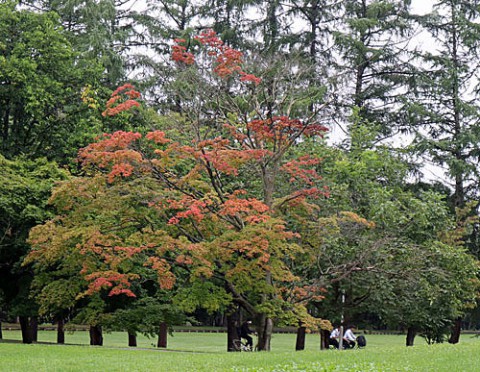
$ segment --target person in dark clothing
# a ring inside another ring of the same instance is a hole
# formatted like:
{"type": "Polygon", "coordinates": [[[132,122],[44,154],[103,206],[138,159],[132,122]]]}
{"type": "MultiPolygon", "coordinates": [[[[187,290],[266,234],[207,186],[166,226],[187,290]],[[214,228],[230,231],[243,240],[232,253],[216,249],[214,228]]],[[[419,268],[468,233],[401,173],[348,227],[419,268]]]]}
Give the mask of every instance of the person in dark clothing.
{"type": "Polygon", "coordinates": [[[247,342],[247,347],[250,347],[248,348],[253,349],[253,338],[249,335],[254,333],[253,332],[249,327],[250,324],[252,324],[252,321],[248,320],[243,323],[240,328],[240,338],[245,339],[247,342]]]}

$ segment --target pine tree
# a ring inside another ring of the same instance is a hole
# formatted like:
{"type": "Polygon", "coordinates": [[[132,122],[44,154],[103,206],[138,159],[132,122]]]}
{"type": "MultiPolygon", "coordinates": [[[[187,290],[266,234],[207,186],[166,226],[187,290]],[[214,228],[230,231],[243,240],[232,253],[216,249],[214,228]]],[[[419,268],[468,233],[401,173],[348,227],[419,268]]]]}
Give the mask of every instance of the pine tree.
{"type": "Polygon", "coordinates": [[[364,125],[369,124],[372,131],[378,131],[377,140],[394,135],[405,123],[403,112],[402,95],[405,91],[407,77],[412,73],[406,42],[411,35],[411,23],[409,19],[409,0],[391,0],[387,1],[371,0],[360,1],[344,1],[338,18],[335,22],[337,31],[333,32],[335,43],[335,53],[339,53],[333,85],[338,93],[337,120],[342,123],[352,122],[352,113],[364,125]]]}
{"type": "MultiPolygon", "coordinates": [[[[416,81],[414,100],[410,109],[412,122],[416,134],[415,149],[431,160],[434,164],[443,168],[453,189],[452,206],[458,209],[465,209],[468,201],[476,198],[478,194],[478,181],[480,177],[478,170],[480,152],[477,147],[480,140],[480,131],[478,125],[480,110],[478,103],[478,48],[480,44],[480,29],[476,21],[479,16],[479,1],[439,0],[435,5],[432,13],[418,19],[428,31],[437,48],[424,51],[421,55],[422,70],[416,81]]],[[[453,344],[458,342],[460,330],[458,321],[450,340],[453,344]]],[[[474,204],[470,213],[476,213],[474,204]]],[[[478,239],[472,234],[470,238],[474,241],[478,239]]]]}
{"type": "Polygon", "coordinates": [[[437,2],[433,13],[421,19],[422,23],[430,33],[436,45],[436,51],[427,51],[422,54],[423,70],[417,81],[415,99],[416,104],[412,105],[412,115],[417,135],[417,148],[423,153],[429,155],[435,164],[446,168],[448,175],[452,178],[454,190],[453,203],[454,207],[463,207],[474,191],[470,184],[478,179],[478,158],[480,154],[476,148],[480,135],[477,124],[480,112],[480,107],[476,101],[478,94],[477,72],[479,63],[477,49],[480,44],[480,29],[474,20],[478,15],[478,1],[441,0],[437,2]]]}
{"type": "Polygon", "coordinates": [[[129,0],[27,0],[26,4],[43,11],[53,11],[59,14],[62,23],[74,48],[84,60],[93,60],[101,64],[105,69],[107,85],[113,88],[125,80],[128,73],[141,67],[140,61],[145,59],[137,56],[136,48],[156,46],[156,28],[158,28],[158,21],[147,15],[146,10],[140,10],[134,5],[135,1],[129,0]]]}

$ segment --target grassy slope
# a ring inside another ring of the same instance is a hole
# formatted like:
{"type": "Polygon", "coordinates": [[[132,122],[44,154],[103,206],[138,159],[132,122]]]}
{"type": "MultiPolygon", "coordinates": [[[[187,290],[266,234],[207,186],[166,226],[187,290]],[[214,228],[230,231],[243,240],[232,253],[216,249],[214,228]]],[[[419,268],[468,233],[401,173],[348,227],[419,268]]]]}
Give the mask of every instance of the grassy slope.
{"type": "MultiPolygon", "coordinates": [[[[368,335],[368,347],[362,350],[336,351],[317,351],[319,343],[318,335],[309,335],[307,341],[307,350],[302,352],[293,352],[295,335],[275,334],[272,343],[272,353],[224,353],[226,334],[177,333],[169,339],[169,352],[156,350],[150,345],[155,341],[144,338],[139,338],[139,347],[148,349],[129,349],[125,347],[126,341],[126,334],[113,333],[105,335],[105,347],[40,345],[26,345],[5,342],[0,344],[0,370],[7,371],[178,371],[356,371],[476,371],[480,362],[480,339],[465,335],[457,346],[448,344],[428,346],[419,338],[415,347],[406,349],[403,336],[386,336],[368,335]]],[[[67,343],[85,343],[89,341],[86,332],[78,332],[73,335],[67,334],[67,343]]],[[[39,341],[53,341],[55,332],[40,332],[39,341]]],[[[4,331],[4,339],[19,339],[19,331],[4,331]]]]}

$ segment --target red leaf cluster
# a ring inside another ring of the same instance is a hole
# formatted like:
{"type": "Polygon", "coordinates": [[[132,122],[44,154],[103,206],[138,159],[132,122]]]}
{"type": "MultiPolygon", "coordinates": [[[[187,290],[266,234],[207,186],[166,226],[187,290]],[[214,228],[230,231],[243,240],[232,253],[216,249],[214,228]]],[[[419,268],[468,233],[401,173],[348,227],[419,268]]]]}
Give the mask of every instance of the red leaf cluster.
{"type": "Polygon", "coordinates": [[[207,45],[211,47],[216,49],[220,49],[224,46],[223,41],[219,38],[218,37],[215,31],[211,29],[207,29],[198,35],[193,38],[198,41],[203,45],[207,45]]]}
{"type": "Polygon", "coordinates": [[[122,112],[130,110],[133,107],[140,107],[140,103],[135,100],[141,97],[140,92],[136,91],[133,85],[127,83],[122,86],[118,87],[112,94],[106,105],[106,110],[101,114],[104,116],[114,116],[122,112]]]}
{"type": "MultiPolygon", "coordinates": [[[[242,68],[243,60],[243,53],[226,45],[222,41],[213,30],[208,29],[193,38],[205,47],[207,56],[215,58],[213,72],[221,78],[229,78],[236,74],[241,75],[240,82],[251,82],[258,86],[262,79],[254,75],[246,73],[242,68]]],[[[192,66],[195,62],[195,57],[192,52],[187,51],[186,39],[174,39],[175,45],[172,46],[172,60],[181,63],[192,66]]]]}
{"type": "Polygon", "coordinates": [[[183,147],[182,150],[187,153],[193,156],[203,164],[208,164],[212,166],[218,171],[230,175],[237,175],[240,167],[251,160],[263,158],[268,152],[267,150],[247,149],[236,149],[231,146],[231,142],[227,139],[217,137],[217,138],[198,142],[195,147],[183,147]]]}
{"type": "Polygon", "coordinates": [[[322,179],[322,178],[316,171],[314,167],[320,163],[321,159],[317,158],[313,158],[308,155],[303,156],[292,160],[288,162],[282,166],[282,170],[291,175],[290,182],[301,181],[307,185],[311,186],[315,184],[315,182],[322,179]]]}
{"type": "Polygon", "coordinates": [[[259,85],[261,83],[262,79],[252,74],[247,74],[247,73],[243,71],[239,71],[239,73],[241,76],[240,81],[245,82],[251,82],[255,84],[255,85],[259,85]]]}
{"type": "Polygon", "coordinates": [[[111,288],[108,295],[111,296],[122,294],[124,294],[129,297],[136,297],[136,295],[129,289],[131,285],[130,280],[139,278],[139,276],[135,274],[123,274],[113,271],[107,271],[103,272],[96,272],[86,276],[85,279],[91,282],[85,294],[90,295],[97,292],[101,291],[103,289],[111,288]]]}
{"type": "Polygon", "coordinates": [[[253,120],[247,124],[247,129],[253,133],[254,138],[258,141],[270,141],[283,142],[293,135],[297,135],[301,134],[306,136],[323,135],[328,129],[325,127],[316,123],[305,123],[298,119],[291,119],[285,116],[274,116],[273,118],[253,120]]]}
{"type": "Polygon", "coordinates": [[[150,132],[146,135],[146,137],[147,139],[152,141],[156,143],[157,144],[166,144],[172,142],[171,140],[165,137],[165,132],[157,130],[154,131],[150,132]]]}
{"type": "Polygon", "coordinates": [[[176,39],[173,41],[177,44],[172,46],[172,60],[176,62],[181,63],[188,65],[192,65],[195,63],[195,59],[193,54],[189,52],[187,52],[187,47],[181,44],[187,43],[185,39],[176,39]]]}
{"type": "Polygon", "coordinates": [[[142,163],[143,159],[142,155],[137,151],[131,148],[134,142],[141,138],[141,134],[132,132],[118,131],[112,134],[104,134],[103,139],[87,146],[79,151],[79,160],[84,167],[94,165],[102,169],[111,169],[107,180],[112,183],[118,177],[127,177],[131,175],[137,165],[142,163]]]}
{"type": "Polygon", "coordinates": [[[267,221],[270,217],[268,214],[270,208],[261,201],[254,198],[243,199],[238,197],[246,192],[241,191],[236,191],[228,197],[228,199],[222,205],[218,214],[225,216],[243,216],[246,223],[254,224],[267,221]]]}
{"type": "Polygon", "coordinates": [[[171,267],[165,259],[155,256],[149,257],[149,258],[145,264],[145,266],[150,266],[157,272],[159,284],[162,289],[172,289],[175,283],[176,279],[173,273],[170,271],[171,267]]]}
{"type": "Polygon", "coordinates": [[[182,219],[186,219],[191,218],[196,221],[199,222],[203,220],[207,205],[205,201],[195,199],[187,195],[184,195],[181,200],[169,200],[169,208],[174,209],[180,210],[175,216],[171,218],[168,222],[170,224],[178,224],[182,219]]]}
{"type": "Polygon", "coordinates": [[[114,164],[108,176],[108,181],[109,183],[113,183],[116,177],[128,177],[133,173],[134,169],[134,168],[131,164],[127,163],[121,163],[119,164],[114,164]]]}

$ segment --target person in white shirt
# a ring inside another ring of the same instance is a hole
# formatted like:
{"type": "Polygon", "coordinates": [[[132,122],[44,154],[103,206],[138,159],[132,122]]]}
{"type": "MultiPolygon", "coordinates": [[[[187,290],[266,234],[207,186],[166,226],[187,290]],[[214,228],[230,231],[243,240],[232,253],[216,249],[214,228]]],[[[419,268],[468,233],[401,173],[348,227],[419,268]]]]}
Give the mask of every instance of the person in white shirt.
{"type": "Polygon", "coordinates": [[[345,332],[344,336],[343,337],[343,343],[345,348],[354,348],[356,344],[356,337],[353,332],[355,329],[355,327],[354,326],[350,326],[345,332]]]}
{"type": "Polygon", "coordinates": [[[339,347],[339,343],[340,333],[338,328],[336,327],[335,327],[330,334],[329,343],[330,345],[334,346],[334,348],[338,349],[339,347]]]}

